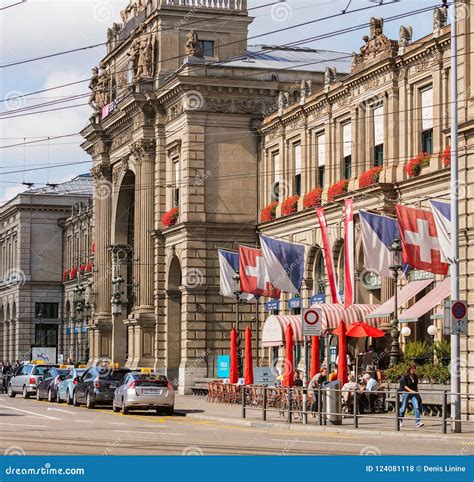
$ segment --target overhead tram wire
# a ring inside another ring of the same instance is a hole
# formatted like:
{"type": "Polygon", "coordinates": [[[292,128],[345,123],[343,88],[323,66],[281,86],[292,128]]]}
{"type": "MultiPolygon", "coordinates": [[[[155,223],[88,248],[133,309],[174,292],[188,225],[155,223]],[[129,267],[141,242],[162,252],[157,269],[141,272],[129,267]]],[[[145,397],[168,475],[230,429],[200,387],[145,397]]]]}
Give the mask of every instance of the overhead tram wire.
{"type": "MultiPolygon", "coordinates": [[[[292,42],[285,44],[264,48],[258,53],[270,52],[282,47],[293,47],[299,45],[340,35],[362,29],[371,24],[365,23],[357,26],[350,27],[333,32],[292,42]]],[[[0,102],[6,102],[27,97],[28,96],[70,86],[79,83],[90,81],[90,78],[82,80],[60,85],[47,89],[36,91],[29,93],[0,100],[0,102]]],[[[419,14],[433,9],[433,7],[423,7],[425,8],[410,11],[383,19],[386,23],[410,16],[419,14]]],[[[230,58],[225,59],[221,61],[215,61],[207,64],[200,68],[206,68],[210,66],[225,64],[228,62],[247,58],[248,56],[245,52],[244,54],[230,58]]],[[[132,70],[128,68],[126,69],[117,69],[109,72],[115,74],[132,70]]],[[[389,5],[388,3],[381,5],[375,5],[371,7],[365,7],[365,9],[389,5]]],[[[183,58],[187,56],[180,55],[166,60],[177,58],[183,58]]],[[[134,84],[129,83],[121,87],[134,84]]],[[[342,14],[336,14],[333,16],[344,15],[342,14]]],[[[287,27],[286,29],[295,28],[293,27],[287,27]]],[[[252,73],[250,76],[259,74],[252,73]]],[[[222,47],[229,44],[225,44],[220,46],[222,47]]],[[[270,34],[264,33],[263,36],[270,34]]],[[[318,21],[323,19],[315,19],[318,21]]],[[[348,55],[347,58],[352,57],[348,55]]]]}
{"type": "MultiPolygon", "coordinates": [[[[274,47],[267,50],[276,50],[281,47],[290,46],[307,43],[311,41],[321,40],[342,34],[365,28],[369,24],[361,24],[361,25],[348,28],[327,34],[300,40],[274,47]]],[[[12,113],[33,110],[42,106],[47,106],[49,103],[43,103],[6,112],[0,113],[0,118],[9,118],[12,113]]],[[[63,99],[51,101],[51,105],[59,103],[68,102],[77,98],[90,96],[90,92],[63,99]]],[[[315,64],[327,62],[327,60],[321,60],[283,69],[274,69],[276,71],[296,69],[315,64]]],[[[408,12],[406,13],[385,19],[386,22],[394,21],[407,16],[411,16],[414,12],[408,12]]],[[[334,61],[352,58],[351,55],[347,55],[330,60],[334,61]]],[[[218,65],[220,63],[227,63],[228,59],[208,64],[206,66],[218,65]]],[[[251,73],[240,77],[243,78],[261,75],[261,73],[251,73]]],[[[122,88],[134,84],[133,82],[119,86],[122,88]]],[[[124,71],[128,71],[131,69],[125,69],[123,70],[117,70],[111,73],[116,73],[124,71]]],[[[14,97],[6,100],[13,100],[16,98],[14,97]]],[[[19,99],[24,96],[18,96],[19,99]]],[[[60,89],[62,86],[58,86],[60,89]]]]}
{"type": "MultiPolygon", "coordinates": [[[[383,6],[387,6],[397,2],[399,0],[393,0],[389,3],[380,5],[380,4],[358,8],[347,12],[335,14],[308,21],[256,35],[247,37],[247,41],[285,31],[316,23],[327,20],[331,20],[340,16],[357,13],[379,7],[383,6]]],[[[59,56],[79,51],[86,50],[106,45],[108,42],[103,42],[98,44],[94,44],[87,46],[68,50],[24,60],[12,62],[7,64],[0,65],[0,69],[33,62],[59,56]]],[[[237,40],[219,45],[220,48],[241,43],[241,40],[237,40]]],[[[178,55],[159,62],[181,59],[187,57],[186,55],[178,55]]],[[[164,30],[151,31],[136,36],[147,35],[150,33],[157,33],[164,30]]],[[[433,7],[419,9],[422,10],[432,10],[433,7]]],[[[273,2],[276,4],[282,2],[273,2]]],[[[207,21],[210,19],[202,19],[207,21]]],[[[175,30],[174,26],[171,30],[175,30]]]]}

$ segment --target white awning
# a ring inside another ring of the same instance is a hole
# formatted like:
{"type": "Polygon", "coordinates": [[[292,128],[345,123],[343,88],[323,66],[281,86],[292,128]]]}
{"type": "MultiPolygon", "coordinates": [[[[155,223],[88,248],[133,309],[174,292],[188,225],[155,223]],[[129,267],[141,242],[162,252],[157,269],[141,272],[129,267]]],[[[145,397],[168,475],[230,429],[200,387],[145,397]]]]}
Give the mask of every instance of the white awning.
{"type": "Polygon", "coordinates": [[[302,332],[302,322],[301,315],[270,315],[265,321],[262,334],[261,347],[268,347],[283,346],[285,342],[285,332],[288,325],[291,324],[293,331],[294,341],[295,343],[303,341],[302,332]]]}

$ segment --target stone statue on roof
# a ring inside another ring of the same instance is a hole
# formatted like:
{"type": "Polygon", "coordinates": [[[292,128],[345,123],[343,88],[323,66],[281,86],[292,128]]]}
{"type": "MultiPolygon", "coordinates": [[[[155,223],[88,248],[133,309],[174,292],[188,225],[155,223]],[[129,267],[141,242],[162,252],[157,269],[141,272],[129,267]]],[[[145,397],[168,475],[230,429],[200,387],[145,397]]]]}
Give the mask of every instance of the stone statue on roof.
{"type": "Polygon", "coordinates": [[[202,55],[201,50],[199,47],[199,42],[198,35],[192,30],[191,29],[186,36],[186,42],[185,47],[186,55],[193,57],[191,56],[197,57],[202,55]]]}

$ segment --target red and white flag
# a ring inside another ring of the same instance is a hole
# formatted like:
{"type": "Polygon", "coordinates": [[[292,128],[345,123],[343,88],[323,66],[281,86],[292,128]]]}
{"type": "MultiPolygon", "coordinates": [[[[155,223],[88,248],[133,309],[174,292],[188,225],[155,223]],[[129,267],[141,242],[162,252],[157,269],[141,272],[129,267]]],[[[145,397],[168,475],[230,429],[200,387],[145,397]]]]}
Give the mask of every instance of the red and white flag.
{"type": "Polygon", "coordinates": [[[396,205],[396,211],[403,251],[403,262],[408,264],[413,268],[430,272],[435,274],[446,275],[448,272],[449,264],[442,261],[441,249],[439,241],[434,218],[432,212],[396,205]]]}
{"type": "Polygon", "coordinates": [[[344,304],[346,308],[354,303],[354,233],[353,210],[353,199],[346,199],[345,202],[344,215],[345,237],[345,263],[344,296],[344,304]]]}
{"type": "Polygon", "coordinates": [[[239,264],[240,286],[242,292],[267,297],[276,298],[280,298],[280,290],[276,288],[271,284],[263,257],[261,249],[252,248],[243,246],[239,246],[239,264]]]}
{"type": "Polygon", "coordinates": [[[329,238],[328,231],[327,223],[325,214],[324,209],[321,207],[316,210],[319,222],[323,244],[323,251],[325,264],[330,286],[331,297],[333,303],[339,303],[339,298],[337,289],[337,285],[333,259],[331,242],[329,238]]]}

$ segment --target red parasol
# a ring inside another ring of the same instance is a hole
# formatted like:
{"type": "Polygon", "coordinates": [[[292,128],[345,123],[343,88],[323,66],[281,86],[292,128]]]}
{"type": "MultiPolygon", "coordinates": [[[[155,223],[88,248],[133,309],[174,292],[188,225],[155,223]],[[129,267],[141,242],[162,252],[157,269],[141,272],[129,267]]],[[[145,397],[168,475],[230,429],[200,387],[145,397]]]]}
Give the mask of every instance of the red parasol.
{"type": "Polygon", "coordinates": [[[253,374],[253,367],[252,344],[252,333],[248,325],[245,331],[245,359],[244,376],[246,385],[253,385],[254,381],[253,374]]]}
{"type": "Polygon", "coordinates": [[[346,336],[359,338],[366,337],[379,338],[385,336],[385,332],[369,325],[366,323],[359,321],[349,326],[347,330],[346,336]]]}
{"type": "Polygon", "coordinates": [[[237,348],[237,332],[235,328],[232,328],[231,333],[230,342],[231,340],[230,351],[230,383],[234,384],[238,383],[238,371],[237,348]]]}
{"type": "Polygon", "coordinates": [[[339,382],[340,380],[341,387],[348,382],[347,352],[346,327],[344,321],[340,319],[339,325],[337,330],[338,332],[338,360],[337,375],[339,382]]]}
{"type": "Polygon", "coordinates": [[[318,336],[313,336],[312,338],[311,357],[310,380],[320,371],[320,341],[318,336]]]}
{"type": "Polygon", "coordinates": [[[294,370],[293,347],[293,331],[291,325],[289,324],[286,329],[285,334],[285,355],[282,386],[287,387],[292,387],[294,382],[294,370]]]}

